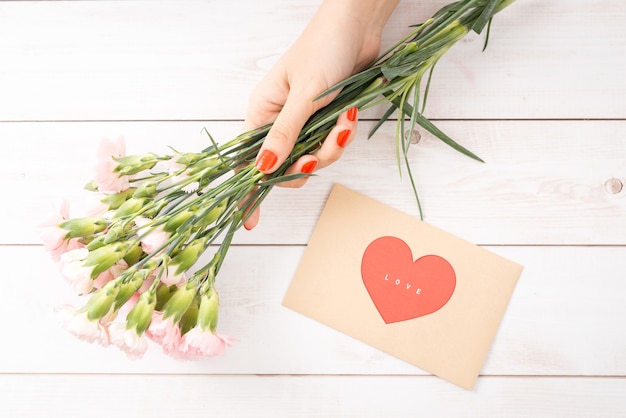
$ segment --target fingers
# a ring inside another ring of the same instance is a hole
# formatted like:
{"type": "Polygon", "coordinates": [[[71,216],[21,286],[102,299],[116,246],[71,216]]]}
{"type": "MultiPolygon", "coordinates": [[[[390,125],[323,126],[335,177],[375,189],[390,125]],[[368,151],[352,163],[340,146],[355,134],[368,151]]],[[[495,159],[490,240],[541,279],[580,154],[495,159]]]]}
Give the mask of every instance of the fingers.
{"type": "MultiPolygon", "coordinates": [[[[302,100],[288,99],[275,121],[258,154],[255,165],[259,171],[269,174],[276,170],[287,158],[291,152],[299,134],[302,128],[310,116],[316,110],[312,104],[302,100]]],[[[353,107],[339,116],[336,126],[332,129],[320,148],[315,153],[301,157],[285,171],[286,175],[301,173],[306,174],[313,174],[316,170],[326,167],[339,159],[347,146],[351,143],[355,136],[357,129],[358,109],[353,107]]],[[[250,231],[259,223],[260,211],[258,207],[247,219],[243,226],[250,231]]],[[[310,177],[303,177],[278,184],[282,187],[298,188],[304,185],[310,177]]],[[[246,124],[250,123],[248,118],[246,124]]]]}
{"type": "Polygon", "coordinates": [[[267,174],[271,173],[277,169],[287,158],[291,152],[299,134],[305,123],[315,110],[313,100],[308,98],[303,98],[298,94],[290,94],[272,126],[259,151],[255,164],[258,170],[267,174]]]}
{"type": "MultiPolygon", "coordinates": [[[[337,124],[331,131],[318,151],[313,154],[303,156],[296,161],[286,172],[287,175],[300,173],[311,174],[316,170],[326,167],[339,159],[342,155],[345,149],[354,138],[357,130],[357,121],[358,111],[356,107],[353,107],[339,116],[337,124]]],[[[298,188],[304,185],[310,177],[304,177],[277,184],[282,187],[298,188]]]]}
{"type": "MultiPolygon", "coordinates": [[[[316,156],[312,155],[305,155],[301,157],[291,166],[288,169],[285,173],[286,175],[297,174],[311,174],[315,171],[319,164],[319,161],[316,156]]],[[[278,183],[278,186],[282,187],[297,188],[302,187],[307,181],[309,178],[308,176],[284,182],[278,183]]]]}
{"type": "MultiPolygon", "coordinates": [[[[257,207],[254,211],[246,220],[243,225],[247,230],[251,230],[252,229],[258,224],[260,217],[260,207],[257,207]]],[[[244,218],[246,215],[248,214],[244,214],[244,218]]],[[[247,197],[250,198],[251,196],[247,197]]]]}
{"type": "Polygon", "coordinates": [[[331,164],[339,159],[347,146],[351,143],[355,136],[357,129],[357,123],[358,111],[355,106],[339,116],[336,126],[331,131],[318,151],[313,154],[318,158],[319,162],[317,169],[323,168],[331,164]]]}

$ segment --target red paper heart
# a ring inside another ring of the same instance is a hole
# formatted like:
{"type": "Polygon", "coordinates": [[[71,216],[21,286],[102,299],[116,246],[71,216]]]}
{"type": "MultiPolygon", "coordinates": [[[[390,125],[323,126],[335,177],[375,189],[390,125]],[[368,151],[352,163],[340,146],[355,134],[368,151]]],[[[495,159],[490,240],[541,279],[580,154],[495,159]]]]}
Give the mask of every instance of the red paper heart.
{"type": "Polygon", "coordinates": [[[450,299],[456,286],[456,277],[454,269],[446,259],[436,255],[424,255],[413,262],[413,256],[410,248],[404,241],[396,237],[385,236],[375,240],[369,244],[363,255],[361,266],[361,273],[364,284],[375,306],[386,324],[412,319],[430,314],[442,308],[450,299]]]}

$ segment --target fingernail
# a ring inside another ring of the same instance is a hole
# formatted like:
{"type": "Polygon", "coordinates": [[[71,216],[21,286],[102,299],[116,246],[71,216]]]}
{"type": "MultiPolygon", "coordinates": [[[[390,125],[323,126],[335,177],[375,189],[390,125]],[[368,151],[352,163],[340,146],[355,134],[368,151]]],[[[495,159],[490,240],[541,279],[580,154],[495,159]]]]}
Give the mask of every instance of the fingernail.
{"type": "Polygon", "coordinates": [[[268,150],[263,150],[256,162],[256,167],[259,171],[264,172],[268,170],[273,167],[277,160],[277,156],[272,151],[268,150]]]}
{"type": "Polygon", "coordinates": [[[301,169],[301,172],[305,174],[312,174],[315,169],[318,163],[318,162],[314,160],[304,164],[301,169]]]}
{"type": "Polygon", "coordinates": [[[347,111],[347,117],[349,121],[354,121],[356,120],[357,112],[357,108],[358,107],[354,106],[347,111]]]}
{"type": "Polygon", "coordinates": [[[340,132],[339,133],[337,137],[337,145],[344,148],[349,138],[351,131],[349,130],[344,130],[340,132]]]}

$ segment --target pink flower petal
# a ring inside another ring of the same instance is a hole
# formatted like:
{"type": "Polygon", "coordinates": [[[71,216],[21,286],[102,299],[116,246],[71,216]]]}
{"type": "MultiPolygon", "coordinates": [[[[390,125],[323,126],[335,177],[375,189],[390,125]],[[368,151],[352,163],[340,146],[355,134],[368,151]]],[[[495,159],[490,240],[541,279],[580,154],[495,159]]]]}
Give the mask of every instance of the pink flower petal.
{"type": "Polygon", "coordinates": [[[232,346],[235,340],[234,338],[217,334],[214,334],[209,331],[204,331],[197,327],[195,327],[184,335],[179,350],[187,355],[190,359],[212,356],[222,355],[225,351],[226,346],[232,346]]]}
{"type": "Polygon", "coordinates": [[[57,212],[42,222],[38,228],[39,235],[45,250],[49,252],[54,261],[59,261],[61,255],[70,249],[77,248],[75,239],[73,244],[69,240],[65,240],[68,231],[62,229],[58,226],[63,222],[69,220],[69,201],[64,199],[58,203],[57,212]]]}
{"type": "Polygon", "coordinates": [[[126,329],[125,325],[117,322],[113,322],[108,326],[111,340],[111,343],[126,353],[127,356],[132,359],[139,359],[147,352],[148,344],[146,334],[138,335],[135,329],[126,329]]]}
{"type": "MultiPolygon", "coordinates": [[[[151,254],[161,247],[170,238],[170,234],[164,231],[161,226],[158,226],[143,236],[142,235],[141,242],[142,249],[146,254],[151,254]]],[[[141,217],[137,217],[135,220],[135,223],[138,228],[140,235],[146,232],[142,231],[143,227],[147,225],[152,221],[149,219],[141,217]]]]}
{"type": "Polygon", "coordinates": [[[69,305],[62,305],[55,310],[63,327],[75,336],[82,340],[92,343],[97,341],[104,345],[107,345],[108,337],[108,332],[105,326],[103,326],[99,321],[92,321],[87,318],[86,312],[82,312],[69,305]]]}
{"type": "Polygon", "coordinates": [[[125,139],[120,136],[115,142],[107,139],[103,139],[100,144],[97,155],[98,160],[94,177],[94,181],[97,185],[100,192],[120,192],[129,188],[129,176],[119,176],[114,170],[118,164],[113,158],[116,157],[122,157],[126,155],[125,139]]]}
{"type": "Polygon", "coordinates": [[[165,353],[169,354],[172,352],[177,351],[181,341],[180,329],[172,322],[171,318],[163,319],[163,314],[159,312],[154,312],[153,314],[152,321],[146,333],[149,338],[156,343],[161,345],[165,353]]]}
{"type": "Polygon", "coordinates": [[[120,276],[128,267],[127,263],[122,259],[114,265],[96,277],[93,281],[93,287],[98,289],[102,288],[105,284],[114,279],[120,276]]]}

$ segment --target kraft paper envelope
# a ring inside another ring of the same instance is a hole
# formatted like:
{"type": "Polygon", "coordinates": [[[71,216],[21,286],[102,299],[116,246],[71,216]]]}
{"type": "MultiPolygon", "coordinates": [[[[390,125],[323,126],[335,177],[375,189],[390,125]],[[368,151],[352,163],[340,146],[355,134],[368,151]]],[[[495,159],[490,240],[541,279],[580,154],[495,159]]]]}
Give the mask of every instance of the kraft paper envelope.
{"type": "Polygon", "coordinates": [[[283,305],[466,389],[472,389],[478,376],[522,270],[522,266],[342,186],[336,185],[333,189],[283,301],[283,305]]]}

